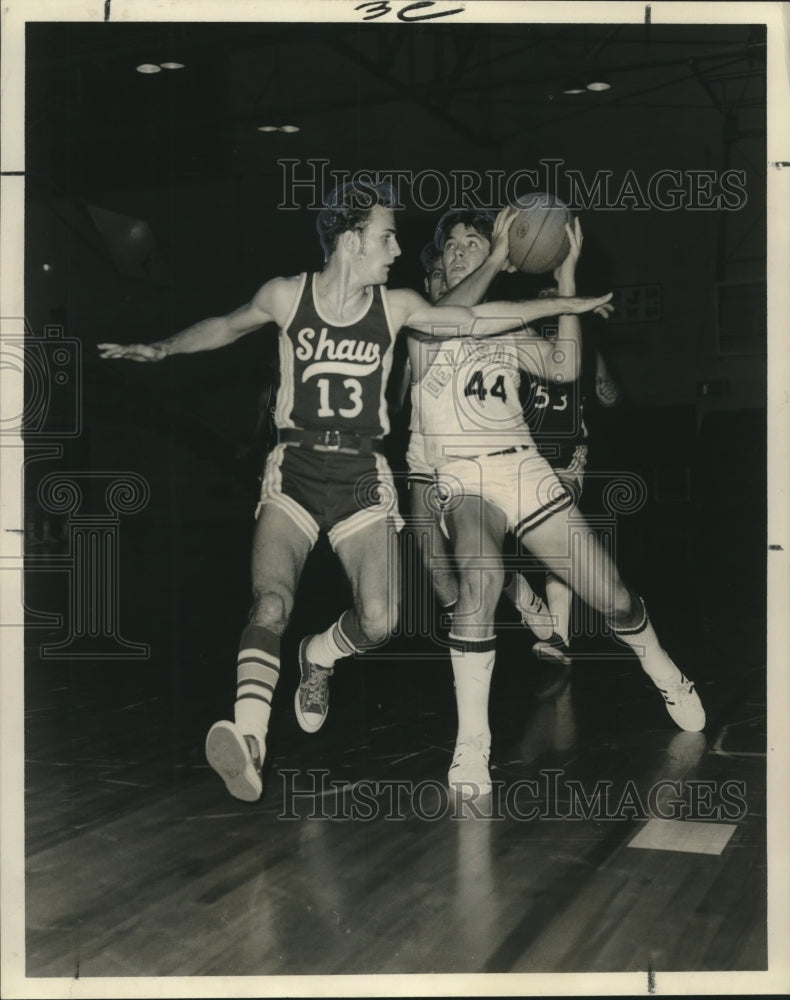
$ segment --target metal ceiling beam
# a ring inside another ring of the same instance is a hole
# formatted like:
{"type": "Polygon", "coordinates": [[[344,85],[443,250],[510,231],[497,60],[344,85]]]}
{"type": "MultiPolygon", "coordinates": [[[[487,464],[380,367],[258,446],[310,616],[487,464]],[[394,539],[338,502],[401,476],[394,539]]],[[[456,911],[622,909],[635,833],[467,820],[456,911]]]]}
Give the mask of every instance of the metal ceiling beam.
{"type": "MultiPolygon", "coordinates": [[[[503,141],[510,139],[529,129],[531,133],[548,125],[554,125],[588,113],[593,113],[600,110],[619,106],[620,101],[627,101],[637,97],[688,81],[693,78],[693,74],[689,71],[678,77],[663,81],[655,85],[625,94],[620,98],[602,103],[590,101],[576,111],[560,116],[553,116],[536,123],[530,123],[523,128],[501,137],[503,141]]],[[[736,63],[741,61],[740,57],[731,61],[736,63]]]]}
{"type": "Polygon", "coordinates": [[[715,92],[699,69],[699,65],[695,59],[692,59],[688,62],[694,77],[709,97],[713,105],[720,113],[724,114],[725,112],[722,101],[715,92]]]}
{"type": "MultiPolygon", "coordinates": [[[[350,47],[351,51],[344,53],[355,59],[368,71],[387,84],[400,99],[422,104],[425,93],[430,91],[434,98],[460,98],[469,94],[476,96],[485,91],[520,88],[540,83],[550,85],[564,80],[567,71],[559,70],[550,76],[543,72],[495,78],[484,83],[479,80],[449,86],[446,78],[436,78],[421,82],[418,88],[412,88],[386,74],[382,74],[364,57],[350,47]]],[[[619,67],[611,66],[600,67],[600,71],[611,76],[631,72],[643,72],[680,66],[688,68],[689,60],[686,57],[649,63],[642,62],[619,67]]],[[[697,62],[722,62],[711,69],[717,70],[750,58],[752,49],[744,49],[734,60],[732,51],[712,53],[699,57],[697,62]]],[[[348,98],[344,97],[337,102],[337,106],[346,106],[348,98]]],[[[689,79],[687,74],[682,79],[689,79]]],[[[386,103],[382,94],[382,102],[386,103]]],[[[657,86],[668,85],[663,83],[657,86]]]]}
{"type": "MultiPolygon", "coordinates": [[[[382,71],[352,47],[343,45],[343,54],[359,63],[365,70],[385,84],[386,91],[353,96],[345,94],[319,101],[288,102],[282,110],[292,116],[305,113],[322,113],[349,107],[350,100],[358,107],[385,105],[400,101],[417,104],[476,143],[485,141],[485,136],[470,127],[466,121],[444,109],[437,102],[445,98],[460,100],[470,95],[475,99],[483,93],[505,88],[519,93],[527,85],[537,82],[550,84],[564,78],[559,75],[553,80],[542,75],[511,77],[450,87],[446,83],[446,78],[441,81],[429,80],[410,86],[382,71]]],[[[626,100],[691,79],[692,75],[689,70],[680,77],[674,77],[642,90],[632,91],[621,98],[594,105],[587,103],[571,116],[601,107],[608,107],[626,100]]],[[[605,70],[609,74],[639,70],[643,71],[681,66],[689,68],[689,60],[682,58],[605,70]]],[[[732,52],[711,54],[701,58],[719,64],[710,68],[715,72],[741,62],[750,54],[745,50],[736,55],[732,52]]],[[[234,121],[242,122],[254,118],[255,114],[246,112],[234,117],[234,121]]],[[[761,79],[759,72],[754,72],[755,78],[761,79]]]]}
{"type": "Polygon", "coordinates": [[[426,101],[425,96],[431,87],[431,83],[421,83],[419,87],[406,85],[399,79],[384,71],[375,63],[352,46],[339,39],[335,38],[328,41],[328,46],[355,61],[372,76],[386,84],[398,99],[411,103],[417,103],[428,112],[474,143],[479,144],[485,141],[485,137],[475,130],[469,127],[467,123],[441,109],[432,99],[426,101]]]}

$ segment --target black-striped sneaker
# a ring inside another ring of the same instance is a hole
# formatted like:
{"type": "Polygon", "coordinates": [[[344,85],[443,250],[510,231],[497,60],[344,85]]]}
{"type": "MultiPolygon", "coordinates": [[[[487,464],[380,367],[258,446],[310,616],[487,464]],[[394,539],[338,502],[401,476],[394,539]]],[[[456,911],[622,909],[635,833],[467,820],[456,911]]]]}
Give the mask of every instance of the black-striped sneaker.
{"type": "Polygon", "coordinates": [[[670,716],[680,729],[690,732],[699,732],[704,728],[706,721],[706,714],[693,682],[688,679],[678,670],[678,678],[670,682],[652,680],[663,697],[670,716]]]}
{"type": "Polygon", "coordinates": [[[490,743],[483,735],[461,739],[456,744],[453,759],[448,774],[448,784],[450,791],[463,800],[473,799],[492,794],[492,785],[489,770],[490,743]]]}
{"type": "Polygon", "coordinates": [[[515,573],[515,581],[516,595],[512,600],[521,617],[522,624],[529,628],[538,640],[549,640],[554,632],[554,620],[544,600],[532,591],[520,573],[515,573]]]}
{"type": "Polygon", "coordinates": [[[310,733],[318,732],[328,715],[329,701],[329,690],[328,681],[333,672],[333,668],[320,667],[309,660],[306,654],[307,646],[312,636],[308,636],[301,641],[298,655],[301,677],[299,686],[295,694],[295,711],[298,723],[303,730],[310,733]]]}

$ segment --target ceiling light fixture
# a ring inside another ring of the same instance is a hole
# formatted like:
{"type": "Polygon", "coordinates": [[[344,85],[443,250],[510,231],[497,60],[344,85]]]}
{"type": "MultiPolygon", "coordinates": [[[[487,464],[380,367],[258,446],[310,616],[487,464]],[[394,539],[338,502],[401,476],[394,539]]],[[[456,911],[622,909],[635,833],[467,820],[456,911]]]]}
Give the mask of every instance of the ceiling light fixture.
{"type": "Polygon", "coordinates": [[[171,70],[176,70],[180,69],[185,68],[184,64],[177,62],[164,62],[160,64],[162,69],[171,70]]]}
{"type": "MultiPolygon", "coordinates": [[[[270,81],[266,85],[266,90],[272,92],[262,95],[258,108],[254,114],[270,121],[282,114],[283,103],[280,92],[280,71],[279,46],[275,44],[272,63],[273,63],[270,81]]],[[[270,133],[277,132],[291,134],[300,132],[300,126],[293,124],[283,124],[277,125],[266,124],[256,126],[258,131],[270,133]]]]}
{"type": "Polygon", "coordinates": [[[584,93],[586,88],[584,82],[579,80],[571,80],[563,88],[563,94],[574,95],[584,93]]]}
{"type": "Polygon", "coordinates": [[[153,74],[161,72],[161,66],[154,64],[147,63],[145,64],[141,64],[136,67],[137,72],[144,74],[153,74]]]}
{"type": "Polygon", "coordinates": [[[586,85],[586,89],[595,92],[601,92],[610,89],[611,85],[606,78],[599,74],[591,79],[586,85]]]}

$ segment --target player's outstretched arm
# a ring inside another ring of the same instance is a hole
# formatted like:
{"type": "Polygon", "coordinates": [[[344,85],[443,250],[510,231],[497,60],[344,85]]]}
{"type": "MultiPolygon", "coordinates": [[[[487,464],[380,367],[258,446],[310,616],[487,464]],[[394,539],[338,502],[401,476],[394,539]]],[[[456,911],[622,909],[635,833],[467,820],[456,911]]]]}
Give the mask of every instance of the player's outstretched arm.
{"type": "Polygon", "coordinates": [[[101,359],[114,359],[123,358],[127,360],[142,362],[153,362],[162,360],[168,355],[159,343],[143,344],[128,344],[124,345],[111,343],[102,343],[97,345],[101,359]]]}
{"type": "Polygon", "coordinates": [[[478,338],[492,336],[505,332],[514,332],[526,339],[537,339],[541,335],[528,324],[543,318],[567,315],[577,315],[601,308],[607,308],[613,293],[598,297],[559,296],[551,298],[514,302],[502,302],[484,303],[470,309],[475,318],[468,335],[478,338]]]}
{"type": "Polygon", "coordinates": [[[186,354],[218,349],[271,322],[284,322],[294,295],[293,279],[278,278],[269,282],[260,289],[250,302],[224,316],[205,319],[166,339],[149,344],[126,344],[102,343],[97,345],[102,359],[115,359],[120,358],[141,362],[156,362],[175,354],[186,354]]]}
{"type": "MultiPolygon", "coordinates": [[[[552,374],[561,376],[570,381],[574,381],[580,377],[582,366],[582,333],[581,322],[578,315],[566,314],[559,316],[558,325],[559,354],[564,360],[557,364],[552,374]]],[[[565,228],[569,240],[570,248],[565,260],[554,270],[553,275],[557,282],[557,291],[560,296],[576,296],[576,267],[580,258],[583,239],[580,220],[576,216],[573,226],[566,224],[565,228]]],[[[598,309],[609,308],[602,305],[598,309]]]]}
{"type": "Polygon", "coordinates": [[[473,307],[451,306],[432,306],[414,291],[401,289],[389,292],[392,319],[397,330],[406,326],[419,333],[437,339],[451,339],[464,336],[485,337],[522,329],[531,321],[551,316],[589,312],[609,302],[613,293],[598,297],[560,297],[517,302],[502,302],[484,303],[473,307]]]}

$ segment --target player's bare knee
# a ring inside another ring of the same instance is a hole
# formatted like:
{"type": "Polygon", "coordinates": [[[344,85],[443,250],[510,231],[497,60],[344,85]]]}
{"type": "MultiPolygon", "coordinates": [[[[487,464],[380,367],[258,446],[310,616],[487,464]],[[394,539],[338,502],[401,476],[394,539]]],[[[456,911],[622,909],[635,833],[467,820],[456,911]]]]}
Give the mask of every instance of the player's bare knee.
{"type": "Polygon", "coordinates": [[[631,628],[638,624],[643,615],[642,603],[636,594],[620,583],[614,589],[612,597],[611,609],[607,614],[610,624],[617,628],[631,628]]]}
{"type": "Polygon", "coordinates": [[[468,607],[493,611],[499,599],[504,581],[504,574],[502,570],[496,569],[480,569],[468,568],[460,574],[458,585],[459,599],[468,607]]]}
{"type": "Polygon", "coordinates": [[[370,600],[362,604],[358,611],[360,625],[368,642],[375,644],[383,642],[390,636],[397,626],[397,603],[384,600],[370,600]]]}
{"type": "Polygon", "coordinates": [[[259,625],[281,634],[287,625],[293,603],[291,595],[271,590],[255,594],[250,614],[250,623],[259,625]]]}

